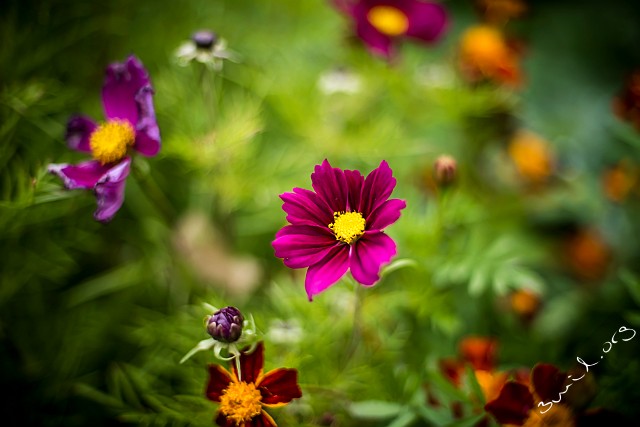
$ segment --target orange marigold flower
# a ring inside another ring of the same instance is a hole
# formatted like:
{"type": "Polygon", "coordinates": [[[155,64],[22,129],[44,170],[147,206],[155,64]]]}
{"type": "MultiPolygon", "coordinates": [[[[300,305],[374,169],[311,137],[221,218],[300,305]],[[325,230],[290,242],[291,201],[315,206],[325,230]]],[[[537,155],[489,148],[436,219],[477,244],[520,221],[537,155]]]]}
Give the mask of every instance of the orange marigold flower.
{"type": "Polygon", "coordinates": [[[608,269],[612,254],[610,249],[599,233],[593,230],[585,229],[572,236],[565,244],[564,250],[567,263],[572,272],[581,279],[588,280],[596,280],[602,278],[608,269]]]}
{"type": "Polygon", "coordinates": [[[527,6],[524,1],[520,0],[476,0],[476,7],[484,20],[490,23],[503,24],[512,18],[516,18],[521,16],[527,11],[527,6]]]}
{"type": "Polygon", "coordinates": [[[510,294],[510,305],[514,312],[526,319],[531,319],[537,312],[540,306],[540,298],[539,294],[527,289],[520,289],[510,294]]]}
{"type": "Polygon", "coordinates": [[[295,398],[300,398],[302,393],[297,382],[297,371],[294,369],[278,368],[263,375],[264,351],[263,343],[260,343],[252,354],[242,353],[239,361],[240,373],[236,364],[232,364],[232,374],[219,365],[209,364],[209,379],[206,390],[206,398],[219,403],[219,408],[215,422],[223,427],[277,427],[275,421],[263,410],[263,406],[272,407],[281,406],[290,402],[295,398]]]}
{"type": "Polygon", "coordinates": [[[622,161],[605,171],[602,178],[602,183],[605,196],[612,201],[619,203],[625,200],[638,183],[639,174],[638,169],[633,167],[627,161],[622,161]]]}
{"type": "Polygon", "coordinates": [[[460,66],[463,76],[472,82],[487,80],[514,86],[518,86],[522,80],[518,55],[509,45],[500,30],[488,25],[479,25],[467,29],[463,34],[460,41],[460,66]]]}
{"type": "Polygon", "coordinates": [[[528,131],[521,130],[517,132],[508,147],[508,153],[514,164],[519,174],[526,180],[532,183],[542,183],[552,174],[554,166],[554,159],[548,142],[536,134],[528,131]]]}

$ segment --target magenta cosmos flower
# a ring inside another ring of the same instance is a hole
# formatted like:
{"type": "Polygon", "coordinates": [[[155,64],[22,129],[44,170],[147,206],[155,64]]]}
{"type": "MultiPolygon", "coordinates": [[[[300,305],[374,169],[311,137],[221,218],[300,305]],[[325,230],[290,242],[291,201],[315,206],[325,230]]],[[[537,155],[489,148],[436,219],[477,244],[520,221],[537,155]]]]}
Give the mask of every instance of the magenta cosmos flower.
{"type": "Polygon", "coordinates": [[[447,25],[447,14],[443,6],[437,3],[415,0],[332,0],[336,7],[353,20],[355,26],[354,30],[356,34],[367,46],[372,53],[388,58],[392,57],[395,53],[395,45],[398,39],[409,38],[426,43],[436,42],[444,31],[447,25]]]}
{"type": "Polygon", "coordinates": [[[66,188],[92,190],[97,198],[97,209],[93,216],[99,221],[106,222],[112,219],[124,201],[125,180],[129,173],[131,160],[128,155],[130,151],[134,150],[145,156],[154,156],[160,151],[160,137],[153,105],[153,92],[147,72],[137,57],[131,56],[123,63],[114,63],[107,68],[102,93],[103,105],[107,121],[97,124],[87,116],[75,116],[68,121],[65,139],[71,149],[91,154],[93,159],[76,165],[64,164],[50,164],[48,170],[62,179],[66,188]]]}
{"type": "Polygon", "coordinates": [[[336,283],[349,269],[356,281],[366,286],[374,285],[379,279],[380,268],[396,254],[396,246],[393,240],[383,232],[384,228],[394,223],[400,216],[400,211],[406,207],[406,201],[389,198],[397,182],[385,160],[365,178],[358,171],[334,169],[325,159],[321,165],[317,165],[311,179],[314,191],[294,187],[293,193],[285,193],[280,196],[290,224],[281,229],[272,243],[276,256],[283,259],[285,265],[291,268],[307,268],[305,286],[309,299],[336,283]]]}

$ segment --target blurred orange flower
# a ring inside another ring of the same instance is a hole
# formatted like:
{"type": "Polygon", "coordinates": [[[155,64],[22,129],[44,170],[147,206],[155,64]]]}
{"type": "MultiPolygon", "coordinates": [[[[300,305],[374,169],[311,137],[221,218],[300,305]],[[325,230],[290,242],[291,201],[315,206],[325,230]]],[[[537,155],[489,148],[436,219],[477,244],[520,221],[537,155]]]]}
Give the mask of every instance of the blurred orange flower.
{"type": "Polygon", "coordinates": [[[539,309],[541,301],[539,294],[527,289],[520,289],[510,294],[510,303],[512,310],[526,320],[532,319],[539,309]]]}
{"type": "Polygon", "coordinates": [[[563,247],[568,266],[575,275],[580,278],[586,280],[596,280],[602,278],[608,269],[611,258],[611,250],[599,233],[591,229],[584,229],[569,238],[563,247]]]}
{"type": "Polygon", "coordinates": [[[638,183],[639,173],[637,168],[630,165],[628,161],[623,160],[614,166],[605,171],[602,178],[602,183],[605,196],[612,201],[620,203],[624,201],[632,190],[636,187],[638,183]]]}
{"type": "Polygon", "coordinates": [[[483,19],[487,22],[497,24],[503,24],[512,18],[516,18],[521,16],[527,11],[527,6],[524,1],[520,0],[476,0],[476,7],[483,19]]]}
{"type": "Polygon", "coordinates": [[[552,174],[554,166],[554,158],[548,142],[544,139],[536,134],[529,131],[522,130],[517,132],[511,141],[508,148],[508,153],[521,177],[532,183],[542,183],[552,174]]]}
{"type": "Polygon", "coordinates": [[[489,25],[477,25],[466,30],[461,37],[459,49],[460,57],[460,68],[464,77],[472,82],[478,82],[484,80],[488,80],[503,84],[518,86],[522,81],[518,53],[508,44],[501,31],[489,25]]]}

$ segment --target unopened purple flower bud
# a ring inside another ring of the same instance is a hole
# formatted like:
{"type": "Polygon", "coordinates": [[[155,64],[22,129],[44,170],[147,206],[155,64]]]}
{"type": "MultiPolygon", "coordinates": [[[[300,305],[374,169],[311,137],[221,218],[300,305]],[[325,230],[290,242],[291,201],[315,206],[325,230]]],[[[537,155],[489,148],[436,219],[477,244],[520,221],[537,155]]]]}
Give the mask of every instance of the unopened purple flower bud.
{"type": "Polygon", "coordinates": [[[210,49],[214,46],[217,41],[217,36],[214,32],[207,30],[199,30],[192,35],[191,39],[195,44],[197,48],[202,49],[210,49]]]}
{"type": "Polygon", "coordinates": [[[207,331],[215,340],[227,343],[231,343],[236,341],[241,337],[244,319],[240,311],[234,307],[228,306],[217,311],[212,315],[209,318],[207,322],[207,331]]]}
{"type": "Polygon", "coordinates": [[[457,165],[456,161],[453,157],[446,155],[440,155],[436,160],[434,164],[434,172],[435,180],[438,184],[443,186],[447,186],[451,184],[455,181],[457,174],[457,165]]]}

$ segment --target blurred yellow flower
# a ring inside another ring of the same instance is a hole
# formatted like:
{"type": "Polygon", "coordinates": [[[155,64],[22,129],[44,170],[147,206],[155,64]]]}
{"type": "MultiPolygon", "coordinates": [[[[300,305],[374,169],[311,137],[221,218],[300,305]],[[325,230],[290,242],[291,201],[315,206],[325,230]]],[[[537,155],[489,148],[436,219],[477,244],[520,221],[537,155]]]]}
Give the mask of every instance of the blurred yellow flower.
{"type": "Polygon", "coordinates": [[[510,47],[501,31],[489,25],[477,25],[466,30],[461,37],[459,50],[460,54],[460,66],[463,76],[469,80],[475,82],[487,79],[492,81],[517,86],[522,82],[517,52],[510,47]]]}
{"type": "Polygon", "coordinates": [[[525,179],[533,183],[540,183],[546,180],[552,174],[554,165],[554,160],[551,150],[547,141],[536,134],[528,131],[518,131],[509,145],[508,150],[509,157],[511,158],[519,174],[525,179]]]}

